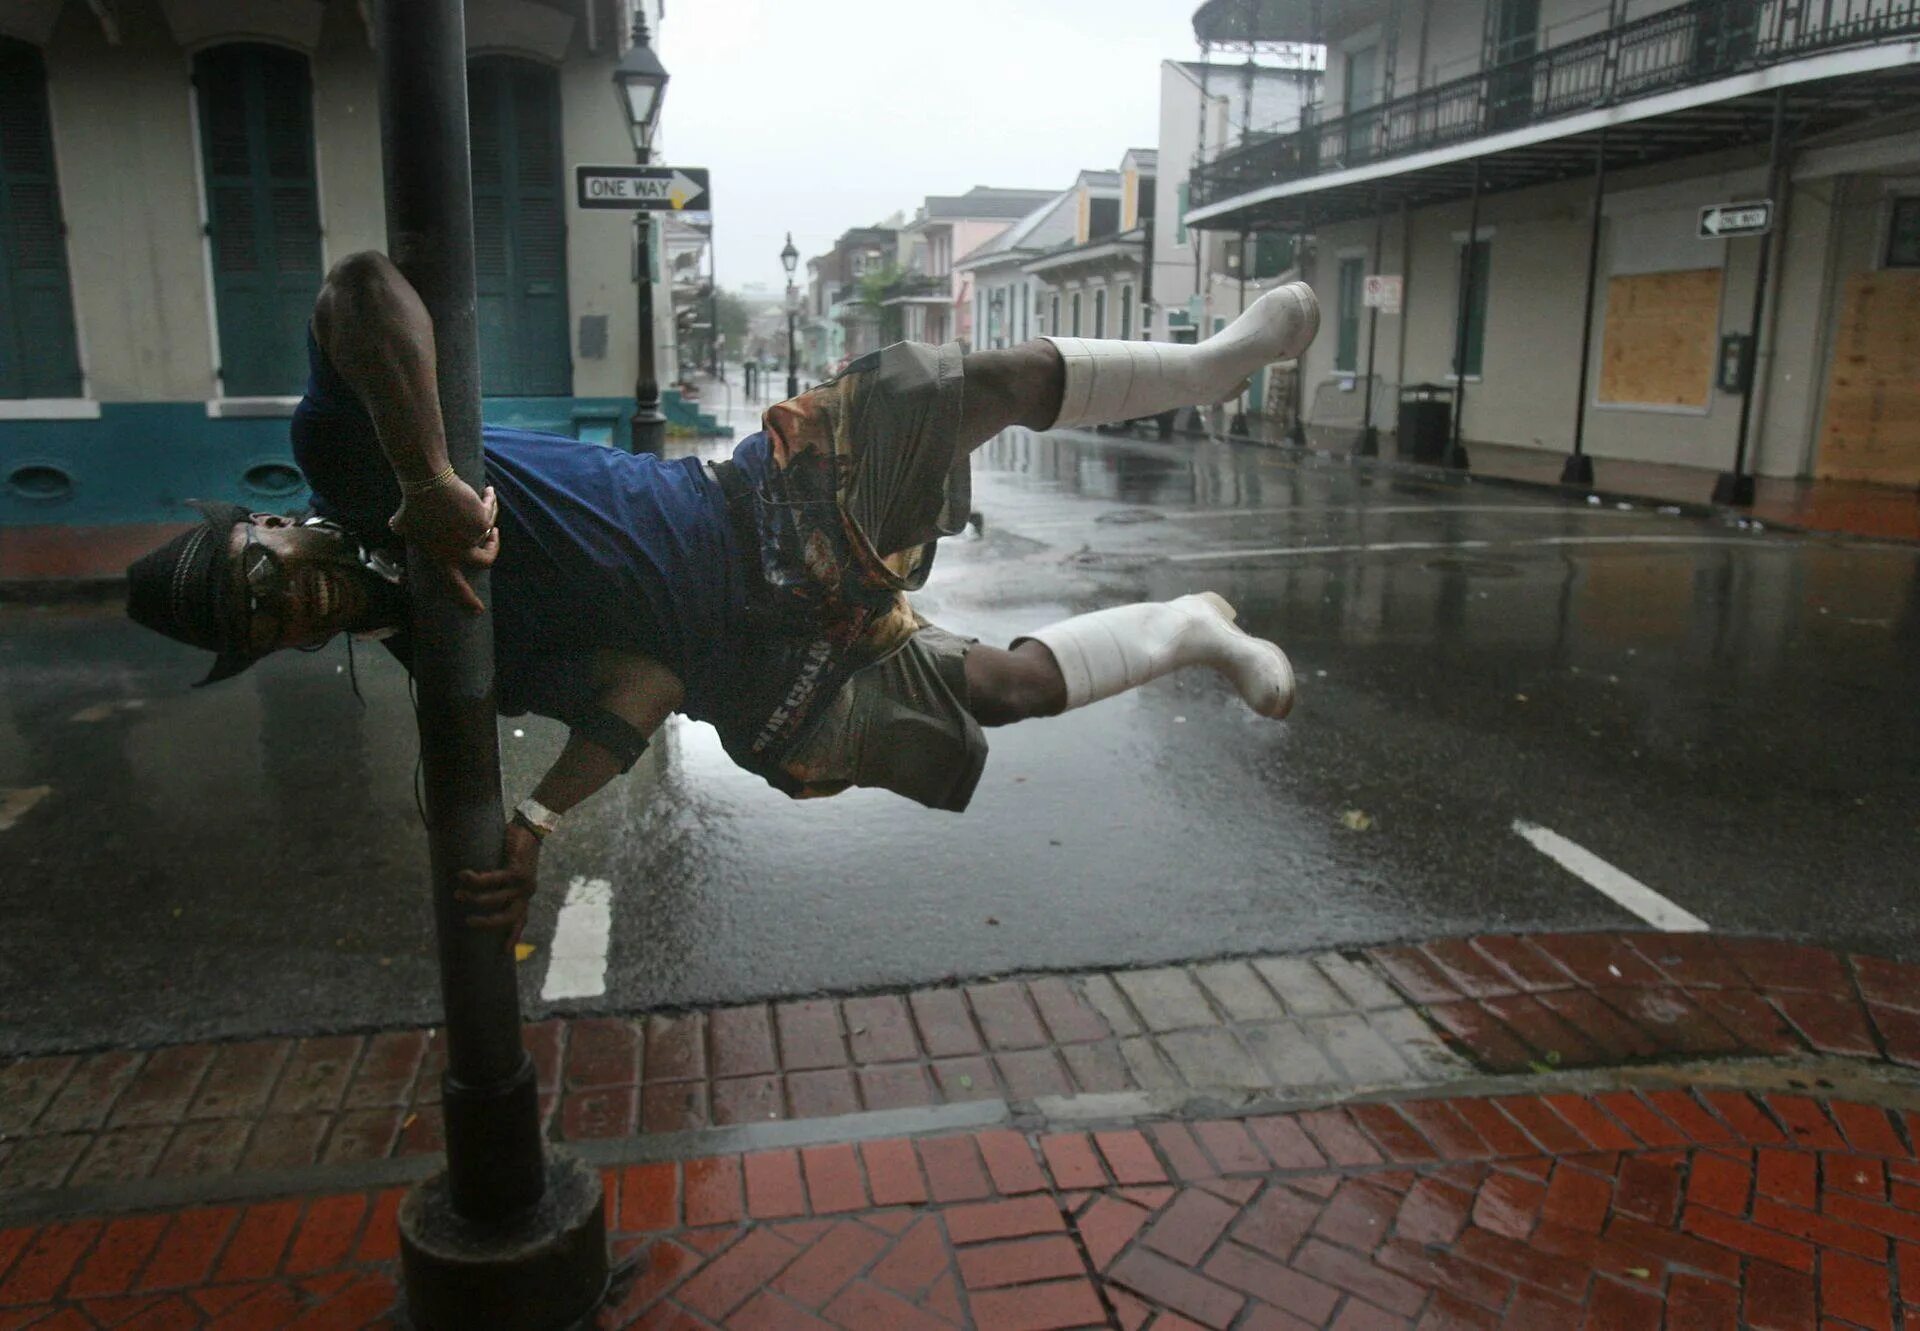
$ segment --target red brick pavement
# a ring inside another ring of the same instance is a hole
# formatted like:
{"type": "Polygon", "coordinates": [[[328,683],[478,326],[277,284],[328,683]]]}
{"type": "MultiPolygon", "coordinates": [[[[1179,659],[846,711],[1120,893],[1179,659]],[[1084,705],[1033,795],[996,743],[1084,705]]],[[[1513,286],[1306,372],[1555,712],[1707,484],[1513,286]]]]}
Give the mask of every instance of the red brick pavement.
{"type": "MultiPolygon", "coordinates": [[[[1624,1092],[1390,1102],[1281,1116],[1083,1132],[980,1134],[817,1147],[613,1169],[605,1178],[616,1255],[632,1265],[598,1325],[651,1331],[974,1327],[1010,1331],[1116,1326],[1131,1331],[1453,1328],[1885,1331],[1920,1326],[1920,1115],[1790,1093],[1624,1092]]],[[[344,1328],[395,1325],[395,1191],[79,1220],[0,1232],[0,1328],[344,1328]]]]}
{"type": "MultiPolygon", "coordinates": [[[[1354,953],[980,984],[856,998],[757,1004],[705,1013],[545,1021],[526,1028],[551,1135],[570,1141],[974,1100],[1143,1089],[1254,1087],[1292,1098],[1329,1095],[1343,1087],[1431,1083],[1441,1039],[1454,1047],[1457,1074],[1599,1067],[1679,1056],[1840,1054],[1920,1068],[1920,967],[1771,940],[1682,934],[1482,936],[1354,953]]],[[[428,1030],[36,1057],[0,1066],[0,1193],[194,1175],[243,1174],[439,1151],[438,1042],[428,1030]]]]}

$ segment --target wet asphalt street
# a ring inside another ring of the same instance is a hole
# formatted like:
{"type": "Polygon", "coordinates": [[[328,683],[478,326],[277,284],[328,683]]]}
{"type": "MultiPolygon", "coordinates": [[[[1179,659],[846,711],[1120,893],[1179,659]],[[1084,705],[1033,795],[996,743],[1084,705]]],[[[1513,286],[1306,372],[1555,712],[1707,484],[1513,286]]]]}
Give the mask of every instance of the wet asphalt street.
{"type": "MultiPolygon", "coordinates": [[[[796,804],[730,766],[710,728],[675,720],[632,776],[584,807],[549,845],[522,971],[528,1010],[628,1011],[999,974],[1361,944],[1484,930],[1637,925],[1635,916],[1522,838],[1515,823],[1546,827],[1720,932],[1788,934],[1920,961],[1920,550],[1755,531],[1701,519],[1391,476],[1254,447],[1011,431],[977,453],[973,477],[985,535],[948,541],[918,606],[936,622],[997,644],[1069,613],[1211,587],[1238,605],[1244,626],[1287,647],[1302,681],[1292,721],[1259,720],[1210,672],[1189,672],[1087,710],[989,733],[994,750],[971,811],[956,817],[873,791],[796,804]],[[557,911],[574,879],[612,884],[604,994],[545,1000],[557,911]]],[[[223,687],[192,691],[203,659],[132,627],[109,605],[0,608],[0,1053],[434,1021],[438,1000],[413,782],[415,741],[403,674],[382,652],[358,653],[362,706],[349,687],[344,646],[276,659],[223,687]]],[[[502,726],[509,800],[530,788],[563,739],[558,726],[532,719],[502,726]]]]}

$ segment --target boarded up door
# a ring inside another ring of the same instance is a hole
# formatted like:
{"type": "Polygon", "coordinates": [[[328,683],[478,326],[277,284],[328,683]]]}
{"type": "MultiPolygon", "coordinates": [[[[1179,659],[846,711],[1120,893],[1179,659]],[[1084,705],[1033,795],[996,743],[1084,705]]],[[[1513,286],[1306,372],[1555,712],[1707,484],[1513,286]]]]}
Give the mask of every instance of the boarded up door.
{"type": "Polygon", "coordinates": [[[1891,269],[1852,275],[1847,282],[1830,368],[1817,467],[1820,477],[1869,481],[1893,485],[1920,486],[1920,269],[1891,269]]]}
{"type": "Polygon", "coordinates": [[[308,63],[300,53],[261,44],[232,44],[201,52],[195,60],[223,391],[238,396],[298,394],[306,380],[305,333],[322,278],[308,63]]]}
{"type": "Polygon", "coordinates": [[[572,392],[565,262],[565,233],[558,82],[554,71],[516,58],[484,58],[470,66],[469,94],[482,389],[489,396],[568,396],[572,392]]]}

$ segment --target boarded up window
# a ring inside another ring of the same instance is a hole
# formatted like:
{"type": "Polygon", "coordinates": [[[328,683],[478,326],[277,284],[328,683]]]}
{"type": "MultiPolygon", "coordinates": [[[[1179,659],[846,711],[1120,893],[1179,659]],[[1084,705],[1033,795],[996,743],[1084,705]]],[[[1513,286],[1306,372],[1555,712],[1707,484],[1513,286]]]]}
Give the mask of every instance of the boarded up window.
{"type": "Polygon", "coordinates": [[[1608,284],[1598,399],[1601,403],[1701,408],[1707,405],[1717,349],[1722,279],[1720,268],[1614,276],[1608,284]]]}
{"type": "Polygon", "coordinates": [[[1920,270],[1905,269],[1853,274],[1848,280],[1830,367],[1818,464],[1819,476],[1911,486],[1920,485],[1920,270]]]}

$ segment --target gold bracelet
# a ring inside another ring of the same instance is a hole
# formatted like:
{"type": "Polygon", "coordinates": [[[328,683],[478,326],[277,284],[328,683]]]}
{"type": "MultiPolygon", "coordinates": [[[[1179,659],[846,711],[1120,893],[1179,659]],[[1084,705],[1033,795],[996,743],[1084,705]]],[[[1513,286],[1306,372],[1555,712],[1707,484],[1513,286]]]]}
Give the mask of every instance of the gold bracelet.
{"type": "Polygon", "coordinates": [[[402,482],[401,486],[403,497],[412,497],[442,487],[456,476],[455,468],[450,462],[444,469],[429,479],[421,482],[402,482]]]}

